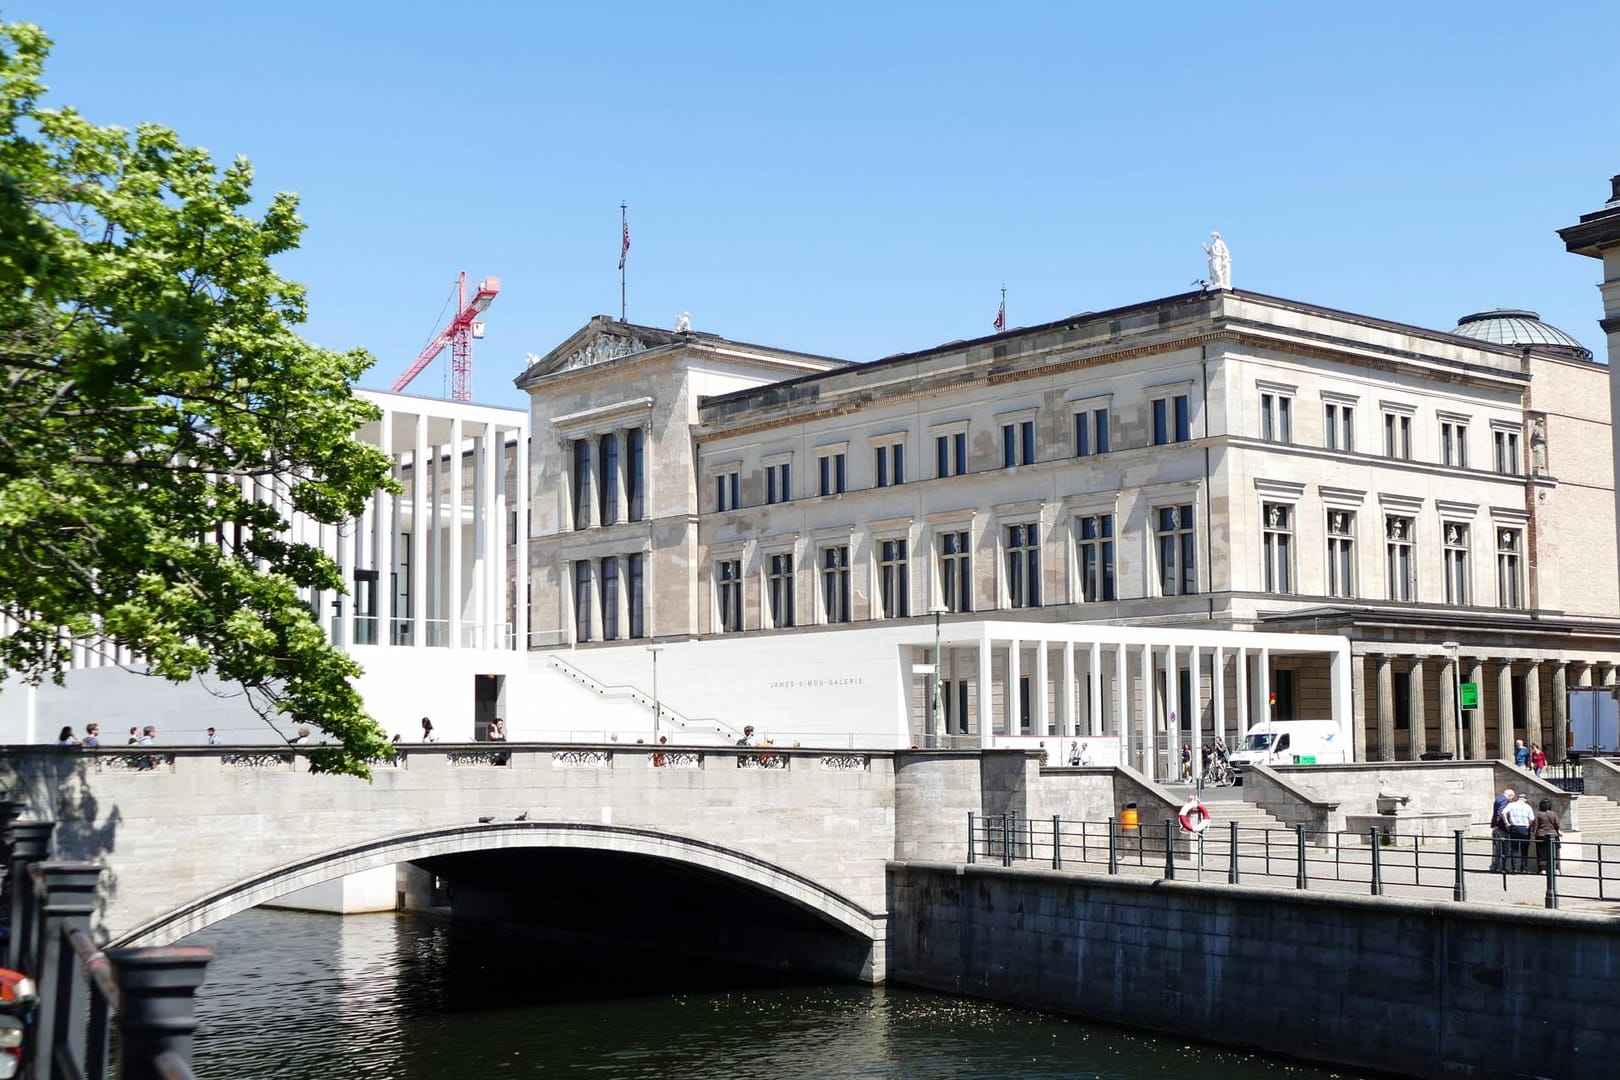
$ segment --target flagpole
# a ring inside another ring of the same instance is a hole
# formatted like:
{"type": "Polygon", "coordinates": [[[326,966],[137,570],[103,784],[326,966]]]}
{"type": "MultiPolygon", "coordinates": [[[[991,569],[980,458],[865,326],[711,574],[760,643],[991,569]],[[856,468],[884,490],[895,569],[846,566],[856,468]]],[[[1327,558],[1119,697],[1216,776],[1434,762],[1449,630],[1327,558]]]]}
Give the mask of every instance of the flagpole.
{"type": "MultiPolygon", "coordinates": [[[[626,253],[622,246],[619,266],[621,277],[621,323],[626,323],[626,253]]],[[[621,237],[628,237],[627,222],[627,203],[621,201],[621,237]]]]}
{"type": "Polygon", "coordinates": [[[1006,288],[1004,283],[1001,288],[1001,305],[1000,309],[1002,314],[1003,322],[1003,329],[1005,329],[1005,304],[1006,288]]]}

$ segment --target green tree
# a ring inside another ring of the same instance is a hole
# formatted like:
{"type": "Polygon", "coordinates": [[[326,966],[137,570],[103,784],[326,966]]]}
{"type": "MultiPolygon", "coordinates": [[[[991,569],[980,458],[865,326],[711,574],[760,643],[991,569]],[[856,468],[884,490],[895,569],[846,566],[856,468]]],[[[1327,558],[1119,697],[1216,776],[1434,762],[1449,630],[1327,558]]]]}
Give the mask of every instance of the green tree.
{"type": "Polygon", "coordinates": [[[368,761],[392,752],[354,687],[359,666],[327,642],[300,589],[344,590],[338,567],[318,549],[289,540],[289,510],[329,524],[353,518],[379,486],[397,490],[384,455],[350,437],[378,411],[352,393],[351,384],[373,361],[364,351],[333,352],[303,341],[292,329],[305,319],[304,291],[271,270],[271,258],[296,247],[302,228],[294,195],[280,193],[253,217],[250,165],[242,158],[223,168],[162,126],[96,127],[72,108],[43,109],[41,74],[50,43],[40,28],[20,23],[0,28],[0,610],[13,624],[0,640],[0,669],[31,683],[64,677],[68,635],[116,643],[137,654],[153,675],[178,682],[203,676],[242,688],[259,712],[322,728],[338,742],[309,752],[315,769],[369,776],[368,761]]]}

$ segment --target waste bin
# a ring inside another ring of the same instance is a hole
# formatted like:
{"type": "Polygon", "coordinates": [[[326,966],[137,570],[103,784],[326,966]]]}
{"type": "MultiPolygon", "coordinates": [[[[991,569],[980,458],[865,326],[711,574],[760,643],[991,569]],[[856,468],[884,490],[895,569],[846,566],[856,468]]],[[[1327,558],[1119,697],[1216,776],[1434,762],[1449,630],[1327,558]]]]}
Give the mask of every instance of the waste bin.
{"type": "Polygon", "coordinates": [[[1126,803],[1120,813],[1120,824],[1122,830],[1134,830],[1139,828],[1139,815],[1136,802],[1126,803]]]}

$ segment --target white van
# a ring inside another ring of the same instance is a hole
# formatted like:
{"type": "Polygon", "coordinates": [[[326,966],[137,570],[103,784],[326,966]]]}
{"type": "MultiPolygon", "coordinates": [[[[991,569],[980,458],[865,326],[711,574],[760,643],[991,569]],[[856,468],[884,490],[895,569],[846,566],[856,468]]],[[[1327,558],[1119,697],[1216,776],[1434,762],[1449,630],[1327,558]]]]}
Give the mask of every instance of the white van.
{"type": "Polygon", "coordinates": [[[1241,740],[1228,753],[1228,761],[1239,774],[1245,765],[1278,765],[1332,763],[1345,763],[1353,759],[1353,749],[1335,721],[1328,720],[1291,720],[1287,721],[1266,721],[1252,725],[1241,740]]]}

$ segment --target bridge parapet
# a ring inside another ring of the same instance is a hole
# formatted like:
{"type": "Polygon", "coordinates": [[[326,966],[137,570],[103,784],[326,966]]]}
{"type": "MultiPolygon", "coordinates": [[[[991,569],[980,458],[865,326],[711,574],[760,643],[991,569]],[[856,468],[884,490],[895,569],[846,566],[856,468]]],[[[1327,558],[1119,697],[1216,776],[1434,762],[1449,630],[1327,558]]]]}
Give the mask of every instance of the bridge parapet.
{"type": "MultiPolygon", "coordinates": [[[[707,865],[722,872],[794,879],[806,898],[825,893],[829,910],[864,912],[876,921],[886,906],[884,867],[895,854],[894,752],[783,748],[686,747],[650,744],[469,743],[400,746],[398,758],[378,764],[371,783],[311,773],[299,748],[230,747],[8,748],[0,759],[0,787],[27,806],[23,816],[56,820],[56,857],[108,864],[100,921],[116,943],[162,944],[205,923],[167,918],[212,896],[240,896],[237,909],[339,874],[453,850],[569,842],[615,848],[614,832],[640,837],[633,850],[707,865]]],[[[232,912],[222,902],[209,908],[209,921],[232,912]]]]}

